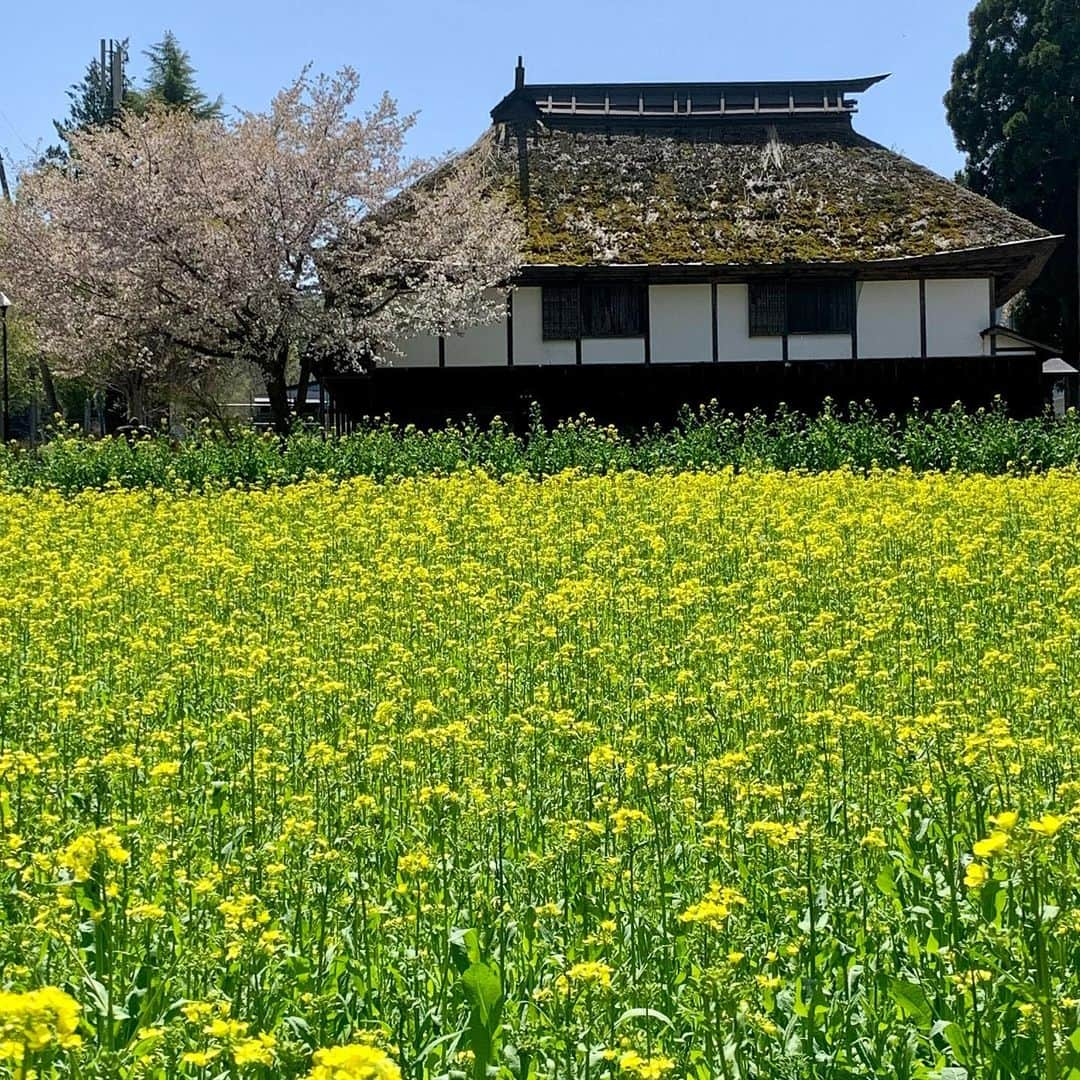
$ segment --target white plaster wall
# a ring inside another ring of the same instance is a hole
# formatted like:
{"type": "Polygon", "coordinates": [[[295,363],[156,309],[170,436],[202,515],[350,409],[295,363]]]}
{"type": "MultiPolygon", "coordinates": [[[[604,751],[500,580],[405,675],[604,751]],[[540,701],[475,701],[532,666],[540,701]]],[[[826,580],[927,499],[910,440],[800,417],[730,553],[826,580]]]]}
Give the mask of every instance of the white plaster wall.
{"type": "Polygon", "coordinates": [[[645,364],[645,346],[643,338],[606,338],[604,339],[582,339],[582,364],[645,364]]]}
{"type": "MultiPolygon", "coordinates": [[[[448,335],[445,340],[445,359],[447,367],[507,366],[507,338],[505,316],[493,324],[471,327],[464,334],[448,335]]],[[[499,301],[505,297],[499,290],[488,290],[487,299],[499,301]]]]}
{"type": "Polygon", "coordinates": [[[987,328],[990,318],[990,284],[988,279],[926,280],[927,353],[931,356],[981,356],[986,350],[981,331],[987,328]]]}
{"type": "Polygon", "coordinates": [[[541,365],[572,365],[576,363],[576,346],[574,341],[544,341],[542,335],[542,290],[538,287],[524,287],[513,291],[513,306],[514,366],[541,365]]]}
{"type": "Polygon", "coordinates": [[[852,343],[850,334],[789,334],[788,355],[790,360],[817,360],[850,359],[852,355],[852,343]]]}
{"type": "Polygon", "coordinates": [[[666,285],[649,287],[649,325],[651,336],[651,363],[689,363],[712,362],[712,310],[711,285],[666,285]]]}
{"type": "Polygon", "coordinates": [[[717,286],[718,361],[754,361],[783,360],[782,338],[778,337],[749,337],[749,307],[748,286],[744,284],[723,284],[717,286]]]}
{"type": "Polygon", "coordinates": [[[858,351],[860,359],[917,357],[921,355],[921,343],[919,285],[917,281],[868,281],[857,284],[858,351]]]}
{"type": "Polygon", "coordinates": [[[438,338],[434,336],[420,336],[409,339],[400,345],[403,355],[388,353],[386,358],[390,366],[408,368],[437,367],[439,351],[438,346],[438,338]]]}

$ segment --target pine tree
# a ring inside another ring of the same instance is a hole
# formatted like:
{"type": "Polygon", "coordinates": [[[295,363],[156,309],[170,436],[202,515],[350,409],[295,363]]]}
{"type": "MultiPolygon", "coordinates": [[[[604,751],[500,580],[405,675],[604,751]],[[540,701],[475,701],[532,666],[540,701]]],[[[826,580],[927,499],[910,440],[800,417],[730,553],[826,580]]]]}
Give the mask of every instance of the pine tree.
{"type": "Polygon", "coordinates": [[[213,102],[200,90],[195,81],[195,69],[192,64],[188,52],[182,49],[175,35],[170,31],[166,31],[163,39],[144,53],[149,61],[149,69],[144,84],[144,96],[148,102],[160,104],[168,108],[184,109],[193,113],[198,119],[217,119],[221,115],[223,102],[220,96],[213,102]]]}
{"type": "Polygon", "coordinates": [[[1040,340],[1061,341],[1074,359],[1080,351],[1080,6],[1076,0],[980,0],[970,17],[970,48],[955,61],[952,86],[944,101],[959,148],[968,156],[963,179],[973,189],[1066,238],[1038,280],[1028,290],[1018,313],[1019,328],[1040,340]]]}
{"type": "MultiPolygon", "coordinates": [[[[67,133],[107,123],[113,116],[112,102],[106,90],[108,83],[107,72],[104,81],[100,59],[94,58],[88,64],[82,80],[72,84],[66,92],[69,100],[69,112],[65,119],[52,121],[62,143],[49,147],[45,156],[50,161],[67,160],[67,133]]],[[[138,111],[142,106],[141,95],[133,88],[125,66],[124,70],[122,108],[138,111]]],[[[128,39],[118,45],[126,55],[128,51],[128,39]]]]}

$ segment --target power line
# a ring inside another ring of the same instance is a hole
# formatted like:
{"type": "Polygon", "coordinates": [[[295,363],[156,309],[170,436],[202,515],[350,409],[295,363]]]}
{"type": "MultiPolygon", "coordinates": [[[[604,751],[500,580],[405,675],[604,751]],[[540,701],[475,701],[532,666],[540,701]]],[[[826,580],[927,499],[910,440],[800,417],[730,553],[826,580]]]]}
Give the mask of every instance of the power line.
{"type": "Polygon", "coordinates": [[[15,137],[22,145],[29,154],[34,155],[38,153],[37,149],[29,144],[5,112],[0,108],[0,120],[3,120],[6,125],[15,137]]]}

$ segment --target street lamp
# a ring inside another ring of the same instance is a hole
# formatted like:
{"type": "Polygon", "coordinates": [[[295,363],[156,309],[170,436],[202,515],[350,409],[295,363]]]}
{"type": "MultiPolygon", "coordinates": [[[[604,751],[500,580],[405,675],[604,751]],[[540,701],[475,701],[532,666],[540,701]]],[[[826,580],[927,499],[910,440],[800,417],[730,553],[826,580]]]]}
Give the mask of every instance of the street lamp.
{"type": "Polygon", "coordinates": [[[9,436],[10,422],[9,376],[8,352],[7,311],[11,304],[10,299],[0,290],[0,351],[2,355],[2,431],[0,435],[0,441],[6,442],[9,436]]]}

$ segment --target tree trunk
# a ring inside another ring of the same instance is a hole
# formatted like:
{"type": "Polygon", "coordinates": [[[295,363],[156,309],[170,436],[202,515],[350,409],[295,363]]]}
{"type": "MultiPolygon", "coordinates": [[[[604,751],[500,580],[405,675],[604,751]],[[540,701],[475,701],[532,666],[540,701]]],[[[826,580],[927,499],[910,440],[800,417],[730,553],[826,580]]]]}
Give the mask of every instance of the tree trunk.
{"type": "Polygon", "coordinates": [[[288,397],[286,377],[288,349],[284,347],[279,347],[264,372],[264,376],[274,430],[280,435],[288,434],[290,427],[290,403],[288,397]]]}
{"type": "Polygon", "coordinates": [[[146,404],[145,383],[141,375],[132,375],[125,382],[124,386],[125,406],[127,413],[126,421],[134,421],[138,424],[146,424],[146,404]]]}
{"type": "Polygon", "coordinates": [[[312,371],[312,365],[309,357],[301,354],[297,387],[294,402],[294,409],[297,415],[303,417],[305,413],[307,397],[312,371]]]}
{"type": "Polygon", "coordinates": [[[1080,157],[1078,157],[1077,164],[1076,200],[1077,217],[1076,250],[1077,274],[1077,305],[1073,327],[1075,336],[1074,341],[1075,352],[1072,361],[1074,365],[1080,367],[1080,157]]]}
{"type": "Polygon", "coordinates": [[[47,360],[42,356],[38,356],[38,363],[39,375],[45,399],[49,423],[51,423],[53,418],[58,415],[63,418],[64,413],[56,391],[55,384],[47,360]]]}

